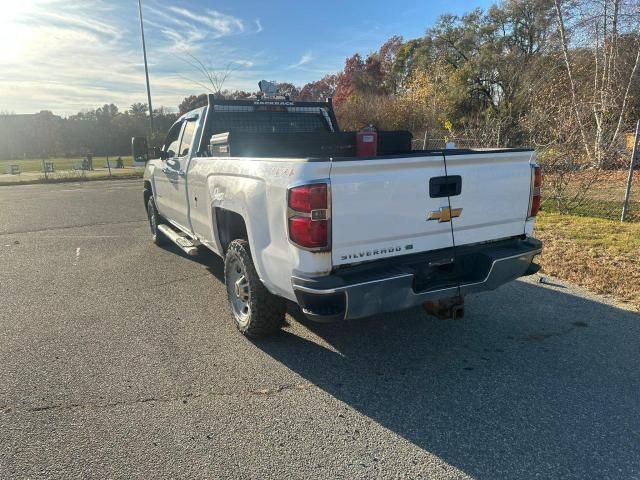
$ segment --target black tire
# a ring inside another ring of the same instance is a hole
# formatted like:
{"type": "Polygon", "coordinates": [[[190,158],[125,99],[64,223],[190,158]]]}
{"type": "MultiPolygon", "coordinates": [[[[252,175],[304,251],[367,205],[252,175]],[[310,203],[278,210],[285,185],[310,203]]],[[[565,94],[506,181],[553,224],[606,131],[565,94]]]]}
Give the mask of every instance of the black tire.
{"type": "Polygon", "coordinates": [[[262,283],[257,274],[251,255],[248,242],[244,240],[234,240],[229,245],[225,258],[225,282],[230,306],[236,326],[241,333],[250,338],[259,338],[275,333],[283,326],[285,320],[286,306],[285,300],[270,293],[262,283]]]}
{"type": "Polygon", "coordinates": [[[153,241],[156,245],[161,246],[167,243],[167,239],[164,234],[158,230],[158,226],[165,223],[157,210],[153,196],[148,199],[147,206],[147,213],[148,219],[153,241]]]}

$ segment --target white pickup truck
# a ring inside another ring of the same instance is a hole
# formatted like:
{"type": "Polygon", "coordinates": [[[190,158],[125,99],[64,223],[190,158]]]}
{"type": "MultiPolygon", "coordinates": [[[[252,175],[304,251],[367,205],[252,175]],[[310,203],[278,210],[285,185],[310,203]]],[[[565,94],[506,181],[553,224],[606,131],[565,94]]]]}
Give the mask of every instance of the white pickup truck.
{"type": "Polygon", "coordinates": [[[154,242],[172,241],[189,255],[204,247],[224,258],[226,291],[237,328],[246,336],[256,337],[272,333],[283,325],[287,300],[297,303],[308,318],[319,321],[355,319],[423,304],[436,305],[436,313],[462,314],[461,301],[465,294],[492,289],[539,269],[532,260],[541,250],[541,242],[531,237],[540,201],[540,174],[534,151],[526,149],[470,150],[455,149],[410,151],[399,154],[379,143],[377,156],[356,157],[339,130],[330,102],[292,102],[285,99],[217,100],[210,96],[208,106],[186,113],[171,127],[157,159],[150,159],[145,139],[133,138],[134,157],[147,160],[144,176],[144,201],[154,242]]]}

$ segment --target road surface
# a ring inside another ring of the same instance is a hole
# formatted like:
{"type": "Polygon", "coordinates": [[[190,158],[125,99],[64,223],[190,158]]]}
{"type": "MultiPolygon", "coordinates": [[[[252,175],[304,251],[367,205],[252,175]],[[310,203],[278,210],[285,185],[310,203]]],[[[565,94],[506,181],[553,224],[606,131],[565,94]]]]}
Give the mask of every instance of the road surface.
{"type": "Polygon", "coordinates": [[[348,478],[519,478],[640,478],[640,317],[571,288],[543,285],[533,279],[467,298],[464,321],[439,321],[417,309],[344,324],[318,325],[303,320],[293,306],[282,334],[252,343],[237,333],[230,318],[222,279],[222,261],[205,253],[195,259],[152,245],[142,204],[140,181],[0,187],[0,478],[348,478]]]}

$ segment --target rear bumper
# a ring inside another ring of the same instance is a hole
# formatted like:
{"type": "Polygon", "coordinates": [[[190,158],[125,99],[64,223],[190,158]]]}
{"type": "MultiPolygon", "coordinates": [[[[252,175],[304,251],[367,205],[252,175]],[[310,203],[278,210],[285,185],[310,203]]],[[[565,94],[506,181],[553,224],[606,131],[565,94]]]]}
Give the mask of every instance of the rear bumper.
{"type": "Polygon", "coordinates": [[[494,289],[517,278],[537,271],[537,265],[532,264],[533,257],[542,251],[542,243],[534,238],[518,239],[520,238],[466,247],[456,247],[454,264],[454,249],[414,255],[342,269],[331,275],[322,277],[292,277],[292,285],[298,302],[306,316],[315,321],[332,321],[366,317],[379,313],[401,310],[433,300],[494,289]]]}

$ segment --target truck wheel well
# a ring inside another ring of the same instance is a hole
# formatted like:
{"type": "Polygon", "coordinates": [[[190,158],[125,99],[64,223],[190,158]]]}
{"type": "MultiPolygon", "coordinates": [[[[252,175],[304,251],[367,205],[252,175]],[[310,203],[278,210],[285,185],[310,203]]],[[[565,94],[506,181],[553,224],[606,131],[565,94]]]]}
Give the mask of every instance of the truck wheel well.
{"type": "Polygon", "coordinates": [[[220,208],[215,208],[215,219],[219,238],[223,252],[226,253],[228,246],[233,240],[240,239],[248,240],[248,236],[245,222],[243,217],[238,213],[220,208]]]}
{"type": "Polygon", "coordinates": [[[145,211],[146,211],[149,198],[152,196],[152,190],[151,185],[149,181],[144,181],[144,191],[143,196],[145,211]]]}

